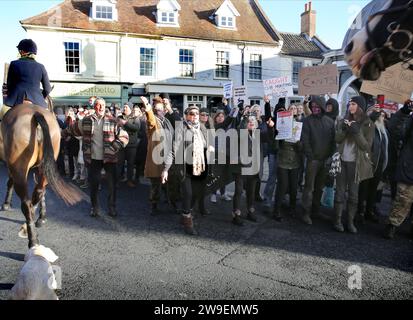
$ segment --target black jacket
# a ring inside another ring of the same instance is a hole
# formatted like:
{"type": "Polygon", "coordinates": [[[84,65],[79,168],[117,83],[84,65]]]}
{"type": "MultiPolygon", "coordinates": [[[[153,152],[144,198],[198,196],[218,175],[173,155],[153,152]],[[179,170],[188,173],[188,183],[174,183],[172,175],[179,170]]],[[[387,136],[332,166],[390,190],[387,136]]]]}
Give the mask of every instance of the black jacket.
{"type": "Polygon", "coordinates": [[[26,99],[37,105],[47,108],[47,104],[45,99],[51,91],[51,87],[45,67],[41,64],[31,59],[22,59],[11,62],[8,73],[7,84],[7,88],[8,92],[4,104],[12,107],[21,104],[26,99]],[[42,84],[43,90],[40,89],[40,83],[42,84]]]}
{"type": "Polygon", "coordinates": [[[129,142],[126,148],[137,148],[139,144],[140,140],[139,133],[140,133],[141,123],[140,119],[139,119],[135,117],[128,117],[122,114],[119,118],[123,120],[127,120],[126,124],[123,126],[124,130],[128,133],[129,137],[129,142]]]}
{"type": "Polygon", "coordinates": [[[334,121],[329,117],[324,114],[319,115],[311,115],[304,119],[303,124],[301,140],[303,144],[305,155],[309,161],[314,160],[319,160],[324,161],[333,155],[336,147],[335,144],[335,128],[334,121]]]}

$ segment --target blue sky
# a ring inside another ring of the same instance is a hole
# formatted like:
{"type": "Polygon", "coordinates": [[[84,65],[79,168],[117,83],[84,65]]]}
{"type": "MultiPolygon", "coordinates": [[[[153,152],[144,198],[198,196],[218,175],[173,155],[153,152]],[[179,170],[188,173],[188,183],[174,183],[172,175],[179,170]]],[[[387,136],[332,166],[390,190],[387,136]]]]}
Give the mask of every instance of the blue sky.
{"type": "MultiPolygon", "coordinates": [[[[17,57],[17,51],[15,47],[21,39],[25,38],[25,33],[18,21],[40,13],[62,2],[54,0],[0,0],[0,37],[2,45],[2,49],[0,52],[0,76],[3,77],[3,63],[13,60],[17,57]]],[[[332,48],[337,48],[341,47],[341,42],[352,20],[357,14],[369,1],[365,0],[314,0],[312,5],[313,9],[317,11],[317,33],[324,42],[332,48]]],[[[304,6],[307,1],[301,0],[258,0],[263,8],[277,30],[300,33],[300,15],[304,10],[304,6]]],[[[179,0],[182,1],[193,1],[191,0],[179,0]]]]}

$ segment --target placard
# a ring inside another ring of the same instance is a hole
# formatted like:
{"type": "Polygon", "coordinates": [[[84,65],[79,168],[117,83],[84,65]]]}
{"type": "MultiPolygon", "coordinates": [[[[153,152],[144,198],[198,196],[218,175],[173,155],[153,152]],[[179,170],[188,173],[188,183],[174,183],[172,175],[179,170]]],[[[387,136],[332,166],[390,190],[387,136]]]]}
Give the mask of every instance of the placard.
{"type": "Polygon", "coordinates": [[[292,112],[287,111],[277,112],[277,119],[276,128],[278,131],[278,135],[276,136],[276,140],[282,140],[291,139],[293,136],[293,116],[292,112]]]}
{"type": "Polygon", "coordinates": [[[274,99],[284,97],[293,96],[293,84],[292,84],[290,76],[285,76],[283,77],[279,77],[266,80],[263,80],[264,91],[265,95],[269,96],[271,98],[269,99],[274,99]]]}
{"type": "Polygon", "coordinates": [[[229,83],[225,83],[223,87],[223,94],[224,98],[229,99],[233,97],[233,83],[231,82],[227,82],[229,83]]]}
{"type": "Polygon", "coordinates": [[[287,142],[295,143],[301,140],[302,129],[303,123],[301,122],[293,121],[292,134],[292,138],[290,139],[286,139],[287,142]]]}
{"type": "Polygon", "coordinates": [[[234,103],[236,104],[240,102],[240,100],[244,101],[244,104],[247,100],[247,90],[246,86],[237,86],[239,87],[234,87],[234,103]]]}
{"type": "Polygon", "coordinates": [[[309,95],[333,94],[337,94],[339,89],[338,78],[338,70],[337,65],[330,64],[326,65],[311,67],[305,67],[300,69],[299,74],[299,85],[298,94],[302,96],[309,95]]]}
{"type": "Polygon", "coordinates": [[[383,72],[378,80],[374,81],[369,81],[365,80],[362,82],[361,91],[362,92],[375,96],[380,95],[384,95],[386,100],[388,100],[403,104],[407,100],[412,96],[413,88],[413,71],[408,69],[403,68],[401,62],[388,68],[383,72]]]}

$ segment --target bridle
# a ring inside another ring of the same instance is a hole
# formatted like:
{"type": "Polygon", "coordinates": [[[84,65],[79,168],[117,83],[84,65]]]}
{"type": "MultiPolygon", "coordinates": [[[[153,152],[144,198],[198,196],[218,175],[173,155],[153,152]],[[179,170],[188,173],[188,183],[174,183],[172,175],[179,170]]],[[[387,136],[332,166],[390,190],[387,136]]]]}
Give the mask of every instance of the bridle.
{"type": "Polygon", "coordinates": [[[380,11],[375,13],[368,18],[366,25],[366,29],[368,37],[368,43],[373,52],[375,61],[381,72],[385,70],[383,59],[381,55],[384,49],[388,49],[398,54],[404,68],[413,70],[413,64],[409,61],[413,59],[413,53],[412,49],[409,49],[413,42],[413,32],[406,29],[401,29],[401,25],[408,19],[410,14],[413,10],[413,0],[410,0],[407,4],[393,8],[380,11]],[[404,12],[399,19],[390,23],[387,27],[387,29],[390,34],[382,46],[378,47],[374,39],[373,39],[371,31],[369,27],[369,22],[375,17],[379,15],[385,16],[383,15],[399,12],[404,12]],[[404,35],[407,40],[404,46],[396,47],[394,46],[393,39],[397,35],[404,35]]]}

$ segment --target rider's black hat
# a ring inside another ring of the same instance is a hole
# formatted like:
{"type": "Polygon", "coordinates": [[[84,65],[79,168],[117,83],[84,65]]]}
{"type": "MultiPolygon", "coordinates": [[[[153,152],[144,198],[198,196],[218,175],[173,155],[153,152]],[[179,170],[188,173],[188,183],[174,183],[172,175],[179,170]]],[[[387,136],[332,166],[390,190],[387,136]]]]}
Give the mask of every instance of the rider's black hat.
{"type": "Polygon", "coordinates": [[[17,47],[20,50],[31,53],[36,54],[37,54],[37,46],[35,42],[33,40],[29,39],[24,39],[20,41],[17,47]]]}

